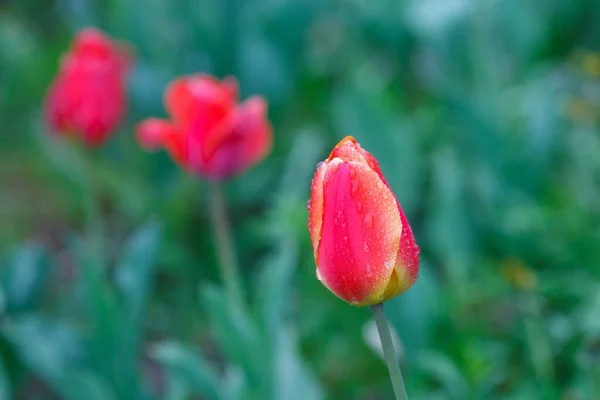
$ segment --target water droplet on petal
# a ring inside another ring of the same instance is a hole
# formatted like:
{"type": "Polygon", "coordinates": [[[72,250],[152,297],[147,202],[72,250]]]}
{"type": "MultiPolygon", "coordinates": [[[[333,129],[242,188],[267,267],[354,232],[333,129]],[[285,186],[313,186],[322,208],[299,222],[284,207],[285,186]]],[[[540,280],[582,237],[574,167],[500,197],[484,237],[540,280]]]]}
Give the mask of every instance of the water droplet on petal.
{"type": "Polygon", "coordinates": [[[369,229],[373,227],[373,216],[371,213],[367,213],[364,218],[364,226],[369,229]]]}
{"type": "Polygon", "coordinates": [[[363,249],[365,253],[368,253],[370,250],[370,248],[367,242],[365,241],[363,245],[363,249]]]}
{"type": "Polygon", "coordinates": [[[385,268],[388,270],[392,268],[392,262],[390,261],[388,261],[384,263],[385,268]]]}
{"type": "Polygon", "coordinates": [[[357,203],[357,211],[359,214],[362,213],[363,209],[363,206],[361,202],[359,200],[357,203]]]}
{"type": "Polygon", "coordinates": [[[350,170],[349,174],[351,179],[357,178],[356,177],[357,174],[355,169],[351,167],[350,170]]]}
{"type": "Polygon", "coordinates": [[[355,197],[357,194],[359,189],[359,185],[358,181],[354,180],[352,181],[351,182],[351,189],[350,191],[351,197],[355,197]]]}
{"type": "Polygon", "coordinates": [[[344,212],[343,210],[339,210],[338,212],[338,216],[339,218],[343,218],[344,216],[344,212]]]}
{"type": "Polygon", "coordinates": [[[347,224],[346,223],[342,223],[341,225],[341,229],[345,230],[347,228],[347,224]]]}
{"type": "Polygon", "coordinates": [[[339,162],[335,162],[337,163],[332,163],[331,166],[332,171],[335,172],[339,170],[341,163],[339,162]]]}
{"type": "Polygon", "coordinates": [[[352,297],[351,302],[351,304],[355,305],[358,304],[358,301],[356,297],[352,297]]]}
{"type": "Polygon", "coordinates": [[[326,162],[324,161],[322,161],[318,163],[316,167],[317,169],[317,170],[325,166],[326,166],[326,162]]]}
{"type": "Polygon", "coordinates": [[[322,277],[317,267],[316,272],[316,278],[320,281],[322,281],[322,277]]]}
{"type": "Polygon", "coordinates": [[[343,238],[344,243],[348,243],[349,241],[349,237],[348,235],[344,235],[343,238]]]}
{"type": "Polygon", "coordinates": [[[384,186],[382,181],[380,180],[378,180],[377,183],[377,188],[379,189],[383,189],[384,186]]]}
{"type": "Polygon", "coordinates": [[[309,199],[306,203],[307,208],[310,210],[311,205],[311,201],[309,199]]]}
{"type": "Polygon", "coordinates": [[[367,272],[367,276],[370,277],[374,274],[373,273],[371,265],[368,263],[367,262],[366,268],[367,272]]]}

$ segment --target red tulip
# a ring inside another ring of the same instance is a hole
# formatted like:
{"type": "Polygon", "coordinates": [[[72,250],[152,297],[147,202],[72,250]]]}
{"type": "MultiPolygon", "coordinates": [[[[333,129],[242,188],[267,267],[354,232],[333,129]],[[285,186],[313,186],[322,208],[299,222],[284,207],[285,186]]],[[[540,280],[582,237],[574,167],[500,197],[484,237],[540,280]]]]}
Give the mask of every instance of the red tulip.
{"type": "Polygon", "coordinates": [[[77,34],[68,53],[63,57],[58,75],[50,88],[46,101],[46,116],[52,130],[64,135],[75,136],[92,148],[103,144],[122,119],[126,106],[126,94],[125,79],[129,66],[130,57],[124,46],[115,42],[98,30],[86,27],[77,34]]]}
{"type": "Polygon", "coordinates": [[[377,304],[403,293],[417,280],[419,264],[419,250],[410,227],[402,209],[383,176],[374,157],[363,149],[352,137],[345,137],[333,150],[328,159],[318,165],[312,184],[308,223],[317,269],[317,278],[332,292],[341,299],[358,306],[377,304]]]}
{"type": "Polygon", "coordinates": [[[261,96],[252,97],[238,105],[237,100],[238,93],[236,81],[231,77],[221,81],[207,75],[199,74],[177,79],[170,84],[166,91],[164,101],[170,120],[151,118],[140,123],[135,131],[141,146],[150,151],[164,146],[178,164],[189,172],[216,180],[226,179],[241,173],[260,161],[269,153],[272,145],[272,129],[267,117],[267,104],[261,96]]]}

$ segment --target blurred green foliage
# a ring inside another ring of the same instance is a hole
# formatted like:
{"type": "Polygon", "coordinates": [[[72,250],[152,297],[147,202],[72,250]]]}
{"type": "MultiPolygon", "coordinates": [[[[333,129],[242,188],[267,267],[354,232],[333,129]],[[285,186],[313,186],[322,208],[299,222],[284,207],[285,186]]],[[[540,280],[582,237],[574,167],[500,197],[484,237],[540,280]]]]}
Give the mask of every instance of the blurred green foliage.
{"type": "Polygon", "coordinates": [[[598,0],[375,0],[47,0],[0,2],[0,254],[0,399],[369,399],[390,399],[392,395],[384,363],[369,345],[369,312],[338,301],[315,278],[305,207],[314,167],[341,137],[350,134],[379,159],[384,174],[405,209],[423,253],[420,279],[408,293],[386,304],[387,314],[403,340],[402,365],[411,399],[600,399],[600,8],[598,0]],[[205,184],[182,174],[164,153],[148,154],[139,149],[132,136],[133,124],[147,116],[164,114],[160,96],[170,78],[200,71],[238,76],[243,97],[260,93],[268,99],[276,144],[268,160],[227,185],[228,203],[246,288],[252,293],[249,313],[228,302],[222,294],[208,216],[205,184]],[[107,147],[86,156],[92,164],[105,230],[107,269],[98,269],[81,249],[85,202],[80,155],[46,134],[40,104],[76,29],[92,24],[135,46],[137,61],[129,81],[130,103],[127,120],[107,147]]]}

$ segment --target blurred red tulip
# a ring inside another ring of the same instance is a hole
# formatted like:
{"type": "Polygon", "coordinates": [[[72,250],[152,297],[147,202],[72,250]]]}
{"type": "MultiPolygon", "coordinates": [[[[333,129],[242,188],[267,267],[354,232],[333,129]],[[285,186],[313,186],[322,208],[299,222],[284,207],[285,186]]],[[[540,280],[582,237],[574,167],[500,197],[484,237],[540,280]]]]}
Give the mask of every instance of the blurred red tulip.
{"type": "Polygon", "coordinates": [[[419,249],[402,209],[383,176],[374,157],[363,149],[352,137],[346,137],[333,150],[328,159],[318,165],[312,184],[308,223],[317,269],[317,277],[327,288],[340,298],[354,305],[361,306],[377,304],[403,293],[417,280],[419,264],[419,249]]]}
{"type": "Polygon", "coordinates": [[[92,148],[104,143],[122,119],[126,106],[126,95],[125,78],[130,66],[131,58],[124,45],[114,42],[103,33],[93,28],[85,28],[77,34],[68,53],[63,57],[58,75],[50,88],[45,104],[47,120],[52,130],[64,135],[73,136],[92,148]]]}
{"type": "Polygon", "coordinates": [[[154,150],[160,147],[166,148],[176,162],[190,173],[200,175],[212,180],[222,180],[240,174],[264,158],[270,151],[272,144],[272,129],[267,117],[267,104],[261,96],[253,97],[237,105],[237,83],[232,77],[221,81],[207,75],[199,74],[177,79],[168,86],[164,100],[166,109],[171,119],[167,120],[151,118],[141,122],[136,129],[136,135],[141,147],[147,150],[154,150]]]}

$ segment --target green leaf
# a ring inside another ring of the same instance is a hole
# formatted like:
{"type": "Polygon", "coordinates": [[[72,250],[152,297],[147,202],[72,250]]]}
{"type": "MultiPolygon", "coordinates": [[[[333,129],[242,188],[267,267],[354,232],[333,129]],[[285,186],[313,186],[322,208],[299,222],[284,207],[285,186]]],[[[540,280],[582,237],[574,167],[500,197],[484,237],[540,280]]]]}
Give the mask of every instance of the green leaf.
{"type": "Polygon", "coordinates": [[[137,396],[139,388],[135,385],[138,380],[137,369],[143,325],[142,321],[143,313],[151,290],[157,254],[160,244],[162,225],[157,221],[151,220],[129,238],[124,250],[122,257],[115,270],[115,283],[120,292],[119,311],[118,315],[119,321],[114,331],[113,346],[113,356],[116,364],[114,382],[119,385],[121,396],[137,396]]]}
{"type": "Polygon", "coordinates": [[[429,348],[430,342],[433,336],[434,324],[439,318],[440,298],[441,288],[431,269],[431,265],[422,259],[421,261],[418,280],[407,292],[385,303],[386,313],[391,323],[396,329],[401,339],[406,355],[410,362],[421,350],[429,348]]]}
{"type": "Polygon", "coordinates": [[[230,361],[240,366],[244,371],[250,383],[257,384],[261,383],[261,373],[263,366],[262,356],[264,352],[263,343],[260,337],[258,329],[250,318],[235,302],[231,301],[221,289],[209,285],[201,287],[201,299],[215,333],[215,337],[219,340],[222,349],[230,361]]]}
{"type": "Polygon", "coordinates": [[[275,376],[273,380],[275,385],[273,399],[300,400],[319,400],[324,398],[322,390],[315,378],[309,371],[304,364],[298,352],[298,345],[296,337],[290,329],[283,328],[279,336],[278,345],[275,354],[276,354],[274,370],[275,376]]]}
{"type": "Polygon", "coordinates": [[[449,399],[464,399],[469,398],[469,386],[467,381],[461,373],[459,367],[454,363],[444,354],[434,351],[426,351],[419,355],[415,364],[418,369],[427,376],[439,383],[445,390],[449,399]]]}
{"type": "Polygon", "coordinates": [[[84,364],[83,344],[70,326],[48,319],[28,315],[6,321],[1,328],[2,333],[13,346],[17,355],[28,368],[33,371],[49,384],[57,394],[66,400],[74,400],[81,399],[81,394],[86,393],[86,399],[95,400],[116,400],[107,382],[95,375],[84,364]]]}
{"type": "Polygon", "coordinates": [[[33,306],[43,287],[48,270],[48,263],[42,248],[33,242],[22,246],[13,253],[3,264],[5,264],[0,270],[0,286],[4,294],[5,307],[8,312],[15,311],[22,311],[33,306]]]}
{"type": "Polygon", "coordinates": [[[114,292],[110,286],[104,269],[86,250],[85,243],[75,239],[71,242],[76,254],[79,277],[77,283],[77,298],[81,299],[85,312],[86,321],[90,331],[87,343],[91,364],[98,372],[102,374],[112,383],[116,385],[124,380],[129,383],[130,379],[119,374],[116,370],[125,366],[122,356],[123,352],[130,350],[129,347],[122,348],[121,339],[119,335],[122,319],[122,312],[114,292]]]}
{"type": "Polygon", "coordinates": [[[157,254],[159,249],[162,229],[161,225],[158,221],[152,220],[145,225],[131,236],[126,245],[121,259],[115,271],[115,279],[117,286],[120,290],[123,297],[123,306],[126,310],[127,318],[138,320],[143,309],[147,301],[151,286],[155,267],[157,254]]]}
{"type": "Polygon", "coordinates": [[[166,370],[173,386],[182,388],[181,392],[188,393],[200,393],[208,400],[220,400],[224,398],[218,377],[211,367],[197,351],[180,343],[169,341],[157,344],[152,351],[152,357],[160,363],[166,370]]]}
{"type": "Polygon", "coordinates": [[[285,307],[289,303],[285,300],[290,293],[291,282],[294,274],[299,252],[297,244],[291,238],[287,237],[278,241],[277,249],[264,263],[256,288],[261,317],[264,322],[264,330],[267,337],[273,338],[274,335],[280,328],[285,307]]]}
{"type": "Polygon", "coordinates": [[[0,399],[8,399],[12,398],[12,390],[9,376],[2,359],[0,357],[0,399]]]}
{"type": "Polygon", "coordinates": [[[42,125],[40,120],[40,124],[37,127],[37,136],[36,141],[41,147],[43,154],[54,167],[58,170],[69,180],[80,187],[84,187],[88,185],[87,179],[89,178],[86,174],[88,161],[79,149],[67,141],[60,137],[54,135],[50,135],[45,126],[42,125]]]}

